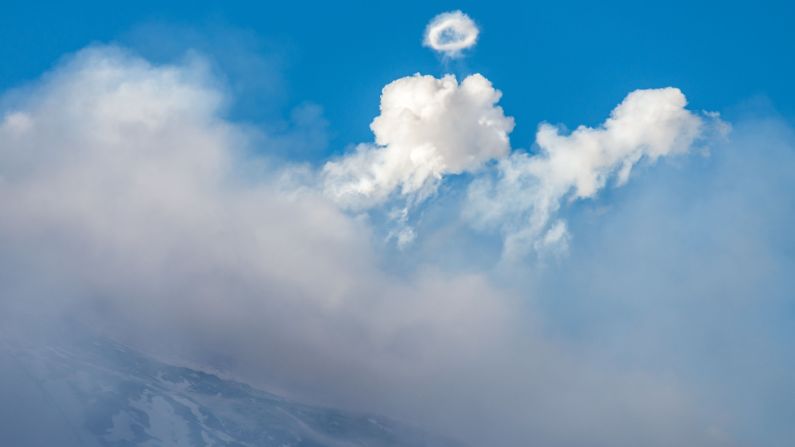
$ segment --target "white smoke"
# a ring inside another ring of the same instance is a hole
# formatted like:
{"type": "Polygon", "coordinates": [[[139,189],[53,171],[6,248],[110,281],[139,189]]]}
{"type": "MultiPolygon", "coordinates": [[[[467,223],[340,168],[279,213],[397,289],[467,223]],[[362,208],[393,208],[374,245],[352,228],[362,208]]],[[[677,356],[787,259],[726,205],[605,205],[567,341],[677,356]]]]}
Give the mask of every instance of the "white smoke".
{"type": "Polygon", "coordinates": [[[0,325],[4,329],[19,315],[36,315],[31,324],[50,325],[42,315],[63,314],[149,350],[173,351],[204,364],[220,357],[230,359],[235,374],[323,400],[381,406],[377,393],[436,376],[427,371],[452,368],[481,343],[498,337],[510,314],[505,300],[483,276],[420,272],[410,278],[394,278],[378,268],[378,256],[370,245],[369,226],[342,213],[334,203],[310,188],[294,188],[281,180],[286,170],[262,171],[264,162],[249,149],[254,142],[265,141],[258,149],[268,151],[268,140],[222,117],[223,95],[215,81],[207,77],[200,59],[176,65],[155,65],[115,47],[100,47],[83,50],[15,99],[0,115],[0,325]]]}
{"type": "Polygon", "coordinates": [[[440,14],[430,21],[426,28],[423,44],[438,52],[443,53],[445,57],[454,58],[460,56],[462,51],[472,47],[476,44],[479,33],[479,29],[473,20],[467,15],[460,11],[453,11],[440,14]]]}
{"type": "Polygon", "coordinates": [[[470,186],[468,206],[464,214],[479,228],[499,228],[505,235],[504,250],[507,257],[520,257],[532,249],[563,248],[568,238],[565,223],[554,216],[567,196],[571,200],[594,197],[613,176],[618,187],[626,183],[634,166],[643,159],[653,162],[662,157],[687,152],[704,129],[704,120],[686,109],[687,100],[678,88],[659,89],[637,90],[629,94],[612,112],[609,118],[598,128],[581,126],[568,135],[563,135],[557,127],[542,123],[537,133],[538,154],[531,155],[525,152],[516,152],[499,163],[496,181],[488,178],[480,178],[470,186]]]}
{"type": "MultiPolygon", "coordinates": [[[[712,445],[696,388],[663,374],[628,367],[587,344],[561,343],[544,335],[544,315],[533,310],[534,292],[515,278],[499,282],[486,272],[462,273],[439,271],[431,258],[421,256],[410,272],[396,273],[383,267],[385,255],[372,243],[368,221],[351,218],[319,191],[281,184],[282,169],[267,175],[251,146],[262,140],[223,116],[224,95],[205,73],[201,61],[157,66],[115,48],[95,48],[77,54],[36,84],[3,103],[0,120],[0,308],[3,329],[15,316],[59,312],[102,322],[110,333],[133,340],[138,347],[172,350],[203,365],[223,366],[235,375],[325,403],[386,413],[464,437],[475,445],[712,445]],[[496,284],[522,292],[521,300],[496,284]]],[[[442,175],[478,171],[488,159],[500,159],[499,181],[484,190],[495,203],[476,203],[481,221],[508,230],[521,228],[535,211],[533,198],[591,197],[613,176],[623,180],[637,161],[685,151],[703,126],[702,120],[684,109],[684,98],[677,90],[634,92],[601,129],[582,128],[565,137],[552,127],[539,141],[541,155],[509,154],[507,136],[514,124],[496,105],[500,94],[477,74],[457,85],[454,78],[409,77],[387,87],[380,116],[373,124],[377,142],[306,176],[322,175],[330,193],[347,184],[352,188],[336,198],[360,207],[375,206],[393,193],[416,201],[433,191],[442,175]],[[433,153],[428,164],[411,155],[433,153]],[[360,191],[355,186],[369,182],[373,188],[360,191]],[[347,174],[334,177],[334,168],[347,174]]],[[[552,247],[566,240],[565,224],[549,217],[538,240],[552,247]]],[[[465,240],[460,244],[469,259],[479,257],[479,247],[465,240]]],[[[454,212],[439,226],[456,221],[454,212]]],[[[613,279],[599,271],[592,278],[613,279]]],[[[256,153],[271,150],[266,143],[256,153]]],[[[621,333],[637,341],[636,333],[621,333]]]]}
{"type": "MultiPolygon", "coordinates": [[[[627,181],[634,166],[644,158],[653,164],[659,157],[686,152],[703,131],[704,119],[687,110],[685,96],[676,88],[640,90],[630,93],[599,129],[582,126],[564,136],[556,126],[541,124],[537,134],[538,155],[519,151],[510,154],[509,135],[515,124],[497,104],[502,94],[481,74],[468,75],[459,86],[455,76],[449,74],[439,79],[419,74],[393,81],[382,90],[381,113],[371,124],[376,144],[360,144],[353,153],[325,164],[322,175],[325,194],[344,208],[359,211],[381,206],[398,196],[404,203],[389,213],[396,226],[389,234],[401,248],[416,238],[416,230],[409,225],[409,211],[437,191],[440,182],[445,175],[467,173],[479,175],[471,186],[464,214],[478,229],[497,229],[504,234],[504,253],[509,258],[521,257],[530,251],[564,251],[570,238],[566,223],[555,218],[563,200],[567,195],[570,200],[594,197],[612,175],[619,187],[627,181]],[[479,172],[489,160],[499,160],[495,180],[479,172]]],[[[454,57],[477,41],[478,30],[473,21],[459,10],[439,15],[430,22],[426,30],[425,45],[454,57]]]]}
{"type": "Polygon", "coordinates": [[[514,127],[513,119],[504,115],[502,108],[497,105],[501,95],[486,78],[478,74],[468,76],[459,84],[454,75],[447,75],[439,79],[418,74],[393,81],[384,88],[381,97],[381,114],[372,121],[371,128],[375,136],[375,144],[360,144],[355,152],[325,164],[323,171],[326,194],[345,207],[352,209],[363,209],[382,204],[396,194],[413,203],[420,202],[435,192],[439,182],[445,175],[476,171],[488,161],[506,156],[510,149],[508,135],[514,127]]]}

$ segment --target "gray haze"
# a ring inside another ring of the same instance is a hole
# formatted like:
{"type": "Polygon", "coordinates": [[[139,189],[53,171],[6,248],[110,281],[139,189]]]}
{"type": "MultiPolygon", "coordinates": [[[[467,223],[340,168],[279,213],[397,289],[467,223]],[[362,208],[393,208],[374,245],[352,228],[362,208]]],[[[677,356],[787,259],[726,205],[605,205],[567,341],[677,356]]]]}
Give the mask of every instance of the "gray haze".
{"type": "MultiPolygon", "coordinates": [[[[77,53],[35,83],[4,95],[0,112],[0,318],[5,333],[89,331],[124,342],[167,361],[220,372],[260,387],[311,402],[384,414],[478,445],[549,446],[785,445],[795,434],[772,419],[795,415],[793,372],[793,218],[795,214],[795,139],[789,125],[773,116],[738,119],[728,139],[712,144],[708,154],[693,154],[636,170],[626,187],[564,208],[572,236],[569,252],[561,257],[528,257],[510,264],[499,261],[500,242],[471,229],[461,211],[465,193],[433,200],[417,226],[419,237],[405,253],[386,246],[376,218],[344,212],[321,193],[313,167],[276,162],[267,151],[275,136],[225,117],[229,96],[202,58],[194,55],[172,65],[154,65],[117,47],[94,47],[77,53]]],[[[277,139],[281,155],[291,139],[277,139]]]]}

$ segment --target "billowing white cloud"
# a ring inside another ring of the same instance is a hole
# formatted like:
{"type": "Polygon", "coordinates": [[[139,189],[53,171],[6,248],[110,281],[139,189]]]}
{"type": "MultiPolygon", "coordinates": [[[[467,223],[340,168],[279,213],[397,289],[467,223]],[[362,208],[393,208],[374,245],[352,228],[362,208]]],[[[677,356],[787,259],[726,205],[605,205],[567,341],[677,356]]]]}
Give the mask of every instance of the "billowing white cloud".
{"type": "Polygon", "coordinates": [[[568,239],[565,222],[554,219],[563,199],[567,197],[571,200],[594,197],[611,177],[615,177],[616,186],[623,185],[628,179],[633,167],[644,158],[653,163],[657,158],[687,152],[704,128],[704,120],[686,109],[686,98],[679,89],[673,88],[634,90],[612,112],[609,118],[598,128],[581,126],[569,134],[562,134],[559,128],[549,124],[541,124],[537,134],[538,154],[516,152],[499,163],[497,179],[481,178],[471,184],[469,195],[469,206],[464,212],[476,226],[498,228],[505,233],[505,254],[509,257],[521,256],[531,249],[542,250],[560,245],[568,239]]]}
{"type": "Polygon", "coordinates": [[[375,136],[375,144],[360,144],[353,153],[325,164],[323,171],[325,193],[343,206],[353,209],[361,209],[383,204],[395,193],[412,202],[421,201],[433,193],[444,175],[476,171],[488,161],[506,156],[510,149],[508,136],[514,126],[513,119],[505,116],[501,107],[497,105],[501,95],[486,78],[478,74],[468,76],[459,84],[454,75],[447,75],[439,79],[418,74],[393,81],[384,88],[381,96],[380,115],[373,120],[371,128],[375,136]]]}
{"type": "Polygon", "coordinates": [[[25,325],[51,326],[47,316],[62,314],[149,351],[156,350],[204,365],[231,368],[236,375],[301,394],[314,389],[311,398],[384,408],[378,392],[430,380],[432,370],[454,368],[473,348],[497,336],[507,317],[506,304],[484,275],[417,272],[409,278],[394,278],[379,268],[366,223],[351,218],[319,192],[281,181],[294,174],[287,169],[268,168],[250,147],[268,152],[272,140],[223,118],[224,95],[198,59],[171,65],[155,65],[115,47],[98,47],[79,52],[38,83],[10,99],[0,115],[0,327],[9,328],[16,316],[26,315],[25,325]],[[171,352],[165,339],[181,347],[171,352]],[[230,363],[212,365],[220,357],[230,363]]]}
{"type": "Polygon", "coordinates": [[[462,51],[475,45],[479,34],[479,29],[473,20],[467,15],[460,11],[453,11],[439,14],[430,21],[426,28],[423,44],[444,55],[452,58],[460,56],[462,51]]]}
{"type": "MultiPolygon", "coordinates": [[[[349,182],[331,183],[328,187],[370,181],[373,189],[349,193],[364,205],[385,200],[382,195],[395,193],[418,198],[447,173],[476,171],[489,159],[502,157],[498,180],[471,198],[493,198],[491,208],[477,202],[483,224],[517,221],[506,232],[526,226],[538,196],[559,202],[568,197],[591,197],[613,177],[624,180],[637,161],[685,151],[705,124],[684,108],[684,98],[675,90],[636,92],[598,129],[581,128],[566,137],[553,127],[539,141],[540,155],[508,154],[507,135],[513,123],[495,106],[500,95],[479,75],[458,84],[451,78],[410,77],[392,86],[409,94],[390,97],[374,126],[377,142],[360,150],[377,163],[357,165],[359,152],[331,163],[323,172],[270,168],[254,154],[270,151],[273,142],[223,117],[224,95],[198,61],[157,66],[114,48],[97,48],[79,53],[30,88],[4,99],[0,116],[0,318],[4,332],[14,322],[44,329],[42,313],[63,313],[148,350],[167,354],[319,402],[381,412],[467,439],[471,445],[715,445],[706,429],[712,421],[696,387],[662,367],[660,375],[633,362],[631,368],[588,342],[606,334],[584,331],[586,342],[551,337],[560,327],[543,312],[536,312],[533,265],[524,264],[521,277],[498,277],[503,290],[488,271],[447,269],[419,250],[416,264],[399,272],[383,267],[392,260],[372,242],[370,222],[348,216],[325,194],[301,185],[301,176],[335,178],[329,170],[350,165],[349,182]],[[429,145],[437,162],[413,167],[412,149],[429,145]]],[[[779,210],[782,236],[792,218],[775,193],[790,190],[791,143],[776,187],[747,197],[760,213],[779,210]]],[[[702,275],[681,262],[687,243],[668,260],[691,274],[691,295],[724,297],[722,270],[713,272],[715,286],[702,290],[702,275]]],[[[588,266],[597,269],[582,286],[589,292],[618,275],[601,257],[588,266]]],[[[551,247],[566,240],[565,224],[548,216],[538,239],[551,247]]],[[[650,353],[632,330],[621,326],[612,331],[622,348],[630,338],[645,356],[681,350],[660,347],[650,353]]],[[[459,245],[468,259],[480,258],[482,246],[444,237],[448,245],[428,246],[437,256],[447,256],[446,246],[459,245]]],[[[790,246],[766,241],[740,244],[733,259],[747,259],[748,247],[790,246]]],[[[737,211],[718,194],[713,198],[731,211],[716,212],[708,230],[737,211]]],[[[706,258],[719,259],[732,239],[720,239],[706,258]]],[[[759,228],[753,218],[731,231],[747,236],[759,228]]],[[[556,298],[576,270],[544,292],[556,298]]],[[[738,166],[722,184],[745,172],[747,157],[738,156],[738,166]]],[[[661,303],[682,290],[678,283],[659,293],[661,303]]],[[[439,224],[444,231],[457,212],[452,210],[439,224]]],[[[647,282],[641,281],[631,298],[644,294],[647,282]]],[[[636,224],[639,237],[649,225],[636,224]]],[[[715,305],[703,314],[713,318],[715,305]]]]}

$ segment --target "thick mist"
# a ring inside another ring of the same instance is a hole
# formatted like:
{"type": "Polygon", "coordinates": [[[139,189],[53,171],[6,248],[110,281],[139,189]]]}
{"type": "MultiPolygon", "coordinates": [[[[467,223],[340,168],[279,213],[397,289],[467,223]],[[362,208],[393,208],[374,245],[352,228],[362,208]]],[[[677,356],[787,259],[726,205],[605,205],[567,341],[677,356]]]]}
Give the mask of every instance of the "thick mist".
{"type": "MultiPolygon", "coordinates": [[[[270,390],[312,402],[382,413],[479,445],[546,446],[784,445],[794,434],[767,416],[791,414],[793,315],[792,293],[795,142],[790,124],[772,114],[730,122],[733,131],[703,147],[650,165],[633,156],[621,189],[600,181],[601,196],[585,194],[576,202],[555,190],[556,210],[568,223],[567,253],[551,258],[541,253],[483,262],[483,245],[499,254],[504,243],[472,225],[467,181],[496,166],[476,158],[470,168],[438,170],[466,173],[452,181],[427,175],[439,190],[412,204],[417,235],[403,251],[393,250],[387,232],[371,214],[349,212],[323,191],[323,168],[275,160],[267,146],[276,140],[280,157],[291,139],[276,139],[266,130],[228,118],[229,91],[197,54],[169,64],[155,64],[119,47],[91,47],[69,57],[37,81],[5,95],[0,110],[0,316],[6,338],[46,344],[48,337],[81,339],[86,332],[118,340],[168,361],[220,372],[270,390]],[[402,257],[413,260],[409,268],[393,268],[402,257]],[[447,262],[445,252],[456,253],[457,262],[447,262]]],[[[675,94],[675,115],[690,124],[695,119],[675,94]]],[[[686,124],[688,140],[695,126],[686,124]]]]}

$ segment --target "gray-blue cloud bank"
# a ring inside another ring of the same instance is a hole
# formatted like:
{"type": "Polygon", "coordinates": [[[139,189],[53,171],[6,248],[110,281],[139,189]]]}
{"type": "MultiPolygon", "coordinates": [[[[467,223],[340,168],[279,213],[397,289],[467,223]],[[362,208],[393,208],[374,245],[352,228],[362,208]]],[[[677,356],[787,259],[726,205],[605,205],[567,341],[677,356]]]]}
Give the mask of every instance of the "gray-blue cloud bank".
{"type": "MultiPolygon", "coordinates": [[[[377,139],[319,168],[271,159],[268,146],[278,140],[280,155],[293,138],[276,138],[263,129],[224,118],[230,98],[202,58],[192,56],[174,65],[155,65],[116,47],[98,47],[74,55],[33,84],[3,95],[0,112],[0,301],[4,360],[31,374],[5,374],[0,384],[2,415],[24,404],[26,386],[39,391],[65,382],[32,370],[24,355],[60,344],[80,346],[85,336],[112,339],[170,363],[219,373],[301,401],[386,415],[474,445],[732,446],[737,445],[784,445],[795,436],[790,420],[795,410],[793,269],[795,200],[795,139],[791,125],[770,113],[733,120],[731,133],[696,144],[711,117],[686,110],[682,93],[669,88],[628,96],[600,128],[580,128],[569,134],[544,126],[535,151],[512,151],[506,139],[513,124],[497,105],[499,94],[485,78],[404,77],[383,93],[381,114],[372,127],[377,139]],[[460,122],[473,123],[464,141],[449,132],[460,122]],[[505,256],[506,241],[520,241],[520,256],[505,256]],[[402,252],[394,249],[393,240],[406,242],[402,252]]],[[[179,399],[199,384],[153,376],[128,391],[125,410],[106,407],[107,419],[92,418],[72,408],[67,397],[50,396],[68,415],[65,429],[90,432],[98,445],[177,444],[158,423],[169,420],[167,403],[179,399]],[[150,390],[184,386],[181,392],[156,396],[150,390]]],[[[295,445],[360,445],[321,436],[295,445]]],[[[207,428],[205,435],[221,445],[235,442],[207,428]]],[[[95,392],[120,395],[118,380],[95,392]]],[[[108,371],[126,364],[107,355],[108,371]]],[[[52,419],[28,422],[45,430],[52,419]]],[[[220,407],[207,406],[220,423],[220,407]]]]}

